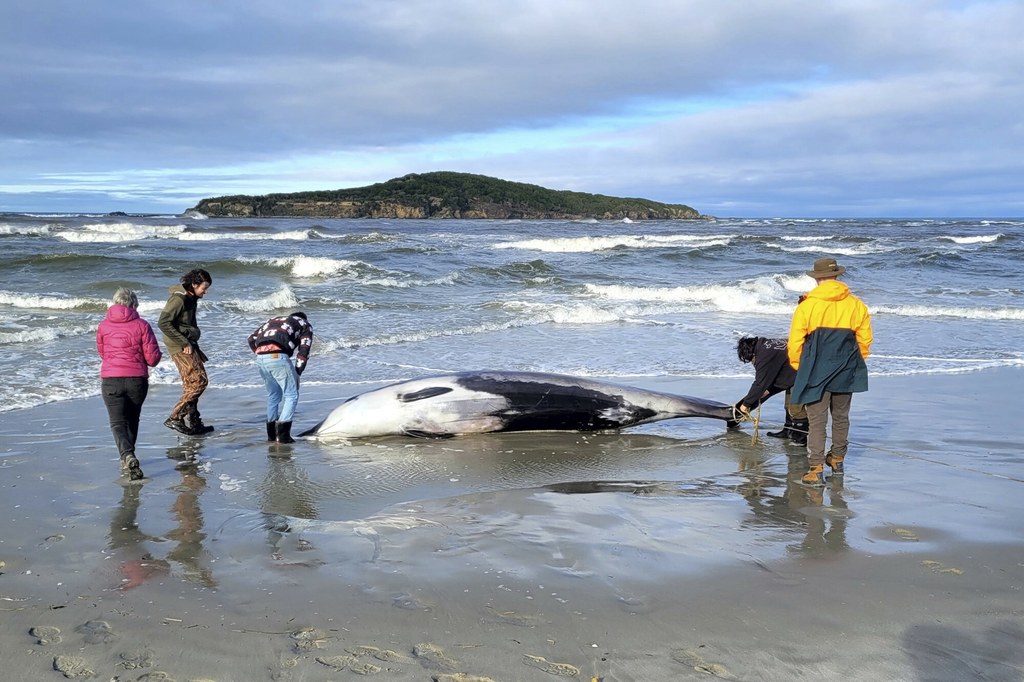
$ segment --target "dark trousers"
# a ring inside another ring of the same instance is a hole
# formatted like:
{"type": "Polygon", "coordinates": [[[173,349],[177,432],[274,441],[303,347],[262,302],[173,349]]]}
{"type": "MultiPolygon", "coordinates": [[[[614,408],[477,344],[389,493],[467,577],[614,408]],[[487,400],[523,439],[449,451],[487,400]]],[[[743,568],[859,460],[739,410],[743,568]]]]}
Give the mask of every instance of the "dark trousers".
{"type": "Polygon", "coordinates": [[[103,378],[101,383],[102,397],[108,412],[110,426],[119,454],[123,458],[130,454],[134,454],[142,408],[148,393],[148,377],[114,377],[112,378],[103,378]]]}

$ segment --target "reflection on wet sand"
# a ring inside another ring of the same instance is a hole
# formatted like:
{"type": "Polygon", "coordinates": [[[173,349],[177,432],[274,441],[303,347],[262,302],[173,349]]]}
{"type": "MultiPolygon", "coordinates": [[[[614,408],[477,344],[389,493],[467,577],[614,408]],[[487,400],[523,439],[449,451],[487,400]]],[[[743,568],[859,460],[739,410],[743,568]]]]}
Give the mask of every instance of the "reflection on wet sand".
{"type": "Polygon", "coordinates": [[[176,466],[182,478],[172,489],[176,494],[170,509],[172,519],[178,524],[163,536],[149,534],[139,528],[138,516],[144,485],[138,483],[124,484],[121,503],[114,509],[108,536],[108,549],[116,552],[120,557],[119,568],[122,578],[120,589],[131,590],[156,577],[170,574],[174,565],[180,566],[184,580],[215,588],[217,584],[208,565],[209,557],[204,546],[206,536],[200,499],[207,483],[196,466],[198,450],[196,445],[170,447],[166,456],[182,463],[176,466]],[[175,542],[163,558],[154,557],[154,545],[170,540],[175,542]]]}
{"type": "Polygon", "coordinates": [[[824,489],[802,485],[799,480],[806,469],[806,456],[789,456],[785,473],[781,475],[775,472],[760,459],[746,458],[741,461],[739,473],[745,478],[738,488],[754,515],[746,524],[774,527],[796,531],[803,530],[804,536],[800,542],[788,546],[789,550],[811,558],[829,558],[849,549],[846,538],[847,521],[851,514],[844,496],[843,476],[831,476],[824,489]],[[772,493],[782,487],[781,495],[772,493]]]}
{"type": "Polygon", "coordinates": [[[167,554],[168,559],[180,565],[186,581],[201,584],[206,587],[216,587],[217,583],[208,565],[209,557],[204,546],[205,534],[200,497],[207,484],[197,468],[184,466],[181,470],[181,481],[175,488],[177,494],[171,508],[172,513],[179,525],[167,533],[167,538],[178,543],[167,554]]]}
{"type": "MultiPolygon", "coordinates": [[[[314,489],[305,469],[295,463],[288,452],[272,451],[267,460],[267,469],[260,491],[260,509],[263,516],[263,524],[267,531],[267,541],[275,561],[283,561],[289,550],[306,551],[313,549],[313,545],[302,537],[293,534],[289,518],[314,520],[319,518],[314,489]]],[[[319,560],[308,562],[290,562],[302,565],[317,564],[319,560]]]]}
{"type": "Polygon", "coordinates": [[[110,524],[107,547],[121,557],[118,568],[121,578],[120,590],[129,590],[139,586],[156,576],[169,574],[170,564],[164,560],[154,558],[147,547],[147,543],[163,541],[158,537],[148,535],[139,528],[137,521],[142,485],[135,482],[124,484],[121,503],[115,509],[110,524]]]}

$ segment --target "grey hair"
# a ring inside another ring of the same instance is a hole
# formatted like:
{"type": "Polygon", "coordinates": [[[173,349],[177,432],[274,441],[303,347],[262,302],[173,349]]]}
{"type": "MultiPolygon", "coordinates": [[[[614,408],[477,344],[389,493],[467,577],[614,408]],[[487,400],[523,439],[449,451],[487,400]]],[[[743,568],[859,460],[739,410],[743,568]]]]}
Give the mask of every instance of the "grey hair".
{"type": "Polygon", "coordinates": [[[114,293],[112,300],[113,304],[123,305],[133,309],[137,309],[139,303],[137,295],[130,289],[123,287],[119,287],[114,293]]]}

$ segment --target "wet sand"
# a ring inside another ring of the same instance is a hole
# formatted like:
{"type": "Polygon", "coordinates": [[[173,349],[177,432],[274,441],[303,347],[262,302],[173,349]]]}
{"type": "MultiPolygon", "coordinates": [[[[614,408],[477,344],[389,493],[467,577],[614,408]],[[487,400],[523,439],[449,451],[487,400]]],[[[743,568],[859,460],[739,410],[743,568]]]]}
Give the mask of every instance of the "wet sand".
{"type": "MultiPolygon", "coordinates": [[[[432,441],[393,439],[368,443],[267,445],[260,392],[223,389],[203,397],[203,416],[218,432],[204,439],[180,437],[160,425],[178,393],[172,387],[154,387],[144,413],[139,455],[147,478],[139,485],[121,479],[101,400],[89,399],[4,414],[0,428],[0,511],[6,519],[0,542],[0,654],[6,679],[340,680],[366,676],[398,680],[676,680],[717,678],[743,680],[1024,680],[1024,441],[1012,405],[1024,371],[872,378],[871,392],[855,397],[847,474],[814,491],[796,483],[806,462],[799,448],[762,435],[782,418],[781,398],[763,407],[760,441],[752,442],[752,424],[729,433],[718,423],[687,418],[614,434],[514,434],[432,441]]],[[[637,385],[730,402],[743,393],[748,380],[638,380],[637,385]]],[[[314,424],[335,404],[334,388],[304,385],[297,427],[314,424]]]]}

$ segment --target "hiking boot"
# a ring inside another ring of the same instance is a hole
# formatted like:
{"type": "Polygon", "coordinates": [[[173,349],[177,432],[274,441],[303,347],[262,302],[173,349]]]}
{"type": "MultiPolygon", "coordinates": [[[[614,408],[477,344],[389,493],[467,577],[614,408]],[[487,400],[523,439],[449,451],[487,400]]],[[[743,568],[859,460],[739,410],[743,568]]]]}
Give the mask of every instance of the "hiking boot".
{"type": "Polygon", "coordinates": [[[266,421],[267,441],[270,442],[276,442],[277,438],[277,421],[266,421]]]}
{"type": "Polygon", "coordinates": [[[825,464],[829,466],[832,469],[833,475],[842,475],[844,472],[844,457],[837,457],[830,453],[825,456],[825,464]]]}
{"type": "Polygon", "coordinates": [[[193,431],[190,426],[185,423],[184,419],[180,417],[176,418],[172,417],[168,417],[164,422],[164,426],[186,435],[194,435],[193,431]]]}
{"type": "Polygon", "coordinates": [[[292,422],[276,422],[276,426],[277,442],[286,444],[295,442],[291,435],[292,422]]]}
{"type": "Polygon", "coordinates": [[[805,419],[803,420],[793,420],[790,429],[790,438],[794,444],[806,446],[809,427],[809,421],[805,419]]]}
{"type": "Polygon", "coordinates": [[[801,484],[818,487],[823,487],[825,484],[823,469],[823,465],[812,465],[800,480],[801,484]]]}
{"type": "Polygon", "coordinates": [[[130,480],[134,481],[143,479],[144,475],[139,462],[135,455],[128,455],[125,459],[128,475],[130,480]]]}

